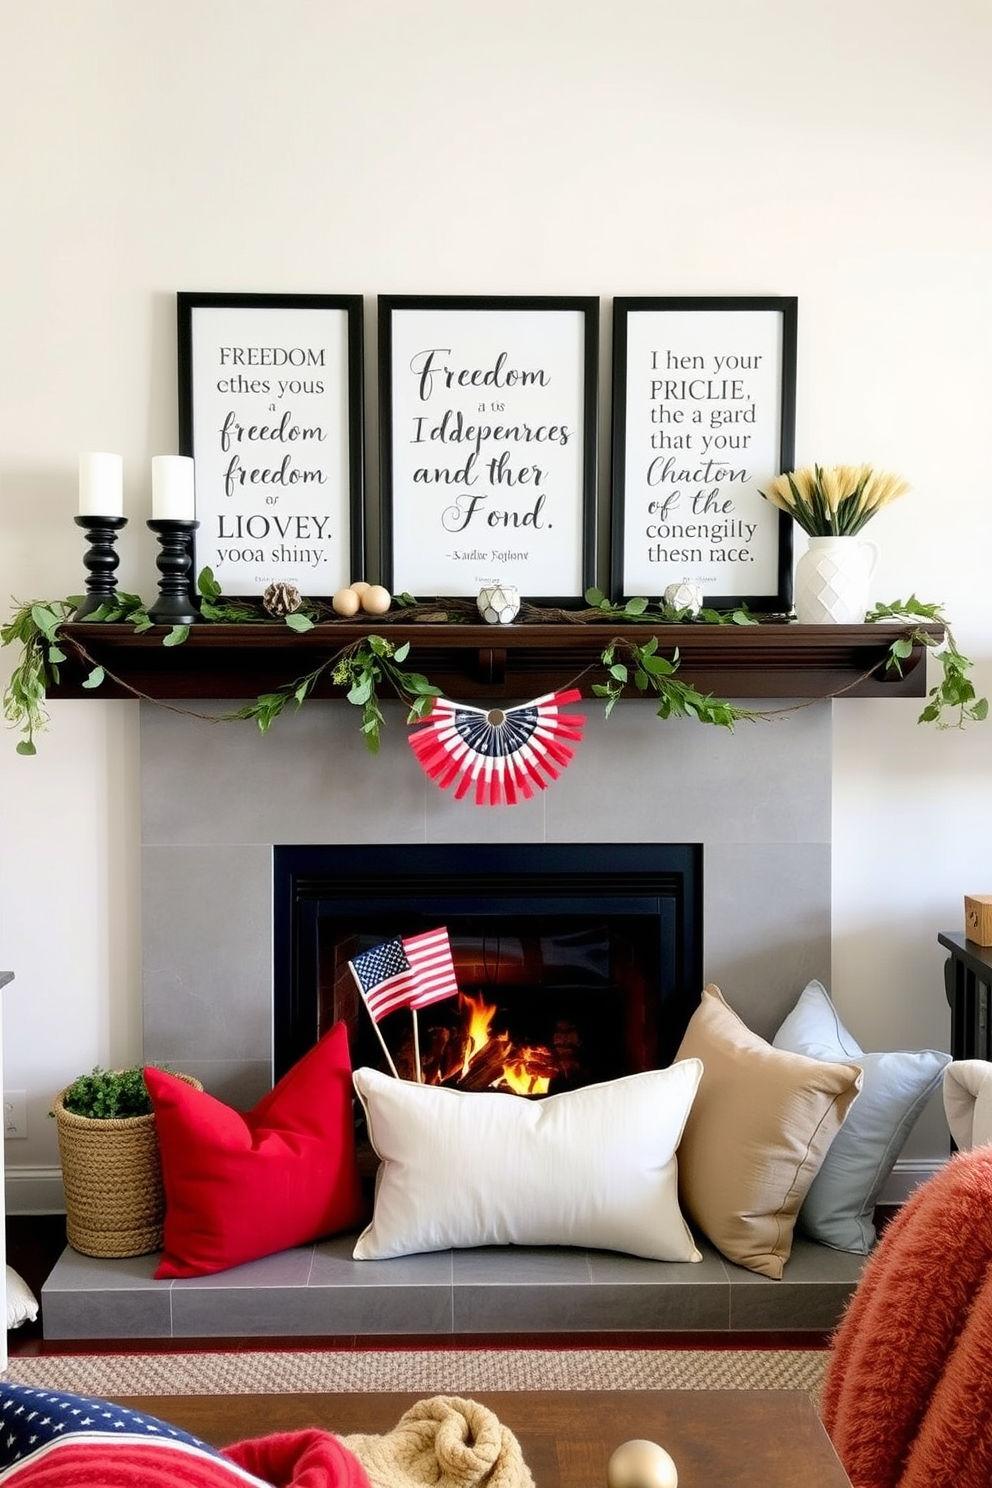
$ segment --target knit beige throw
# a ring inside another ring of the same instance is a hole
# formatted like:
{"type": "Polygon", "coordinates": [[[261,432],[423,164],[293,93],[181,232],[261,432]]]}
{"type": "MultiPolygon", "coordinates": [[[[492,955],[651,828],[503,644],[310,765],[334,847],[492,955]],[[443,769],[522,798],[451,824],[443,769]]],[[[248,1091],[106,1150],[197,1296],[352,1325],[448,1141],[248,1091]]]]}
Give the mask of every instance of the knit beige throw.
{"type": "Polygon", "coordinates": [[[394,1430],[381,1435],[355,1435],[342,1437],[343,1442],[360,1460],[374,1488],[533,1488],[533,1479],[524,1461],[518,1441],[491,1410],[475,1401],[452,1396],[437,1396],[417,1402],[401,1418],[394,1430]]]}

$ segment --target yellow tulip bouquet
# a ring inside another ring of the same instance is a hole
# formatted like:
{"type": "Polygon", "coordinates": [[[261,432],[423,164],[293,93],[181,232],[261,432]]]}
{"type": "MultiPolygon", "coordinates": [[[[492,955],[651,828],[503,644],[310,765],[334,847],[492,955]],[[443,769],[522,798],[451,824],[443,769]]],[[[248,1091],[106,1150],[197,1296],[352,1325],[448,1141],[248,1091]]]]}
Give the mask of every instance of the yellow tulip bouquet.
{"type": "Polygon", "coordinates": [[[877,511],[910,490],[908,483],[896,475],[874,471],[868,464],[805,467],[774,477],[760,494],[774,505],[786,512],[811,536],[848,536],[857,533],[877,511]]]}

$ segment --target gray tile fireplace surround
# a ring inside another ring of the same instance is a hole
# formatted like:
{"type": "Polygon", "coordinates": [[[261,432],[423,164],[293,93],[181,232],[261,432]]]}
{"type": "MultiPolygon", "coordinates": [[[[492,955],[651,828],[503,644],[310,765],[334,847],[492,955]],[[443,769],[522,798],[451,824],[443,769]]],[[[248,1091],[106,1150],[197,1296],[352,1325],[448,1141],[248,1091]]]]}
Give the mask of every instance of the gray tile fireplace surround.
{"type": "Polygon", "coordinates": [[[195,1074],[216,1097],[247,1109],[270,1088],[272,1076],[273,845],[340,845],[340,873],[347,879],[349,844],[698,842],[703,848],[703,981],[714,981],[752,1029],[770,1038],[811,976],[830,984],[831,704],[818,703],[728,731],[683,720],[659,721],[649,702],[621,703],[607,721],[596,699],[582,704],[589,721],[573,762],[547,790],[513,807],[483,808],[455,799],[423,775],[407,743],[404,708],[387,703],[382,752],[369,756],[359,731],[357,710],[344,703],[311,702],[261,735],[252,723],[211,724],[141,703],[141,808],[143,1056],[195,1074]]]}
{"type": "MultiPolygon", "coordinates": [[[[424,777],[406,742],[405,709],[388,703],[382,753],[372,758],[362,744],[356,711],[342,703],[311,702],[262,736],[251,723],[215,724],[141,704],[143,1057],[195,1074],[219,1098],[246,1109],[270,1088],[272,1078],[272,844],[340,844],[342,875],[347,873],[348,843],[699,842],[703,849],[704,981],[714,981],[752,1029],[770,1038],[808,979],[830,977],[830,703],[818,703],[728,731],[684,721],[660,721],[647,701],[622,703],[607,722],[596,700],[588,700],[585,736],[571,765],[547,791],[512,808],[486,809],[455,800],[424,777]]],[[[337,1239],[196,1281],[154,1282],[154,1257],[97,1262],[67,1250],[42,1292],[45,1335],[54,1338],[327,1335],[665,1330],[816,1329],[831,1327],[860,1273],[860,1260],[800,1241],[780,1283],[732,1267],[705,1245],[703,1263],[682,1266],[572,1250],[480,1250],[371,1263],[351,1261],[349,1241],[337,1239]]]]}

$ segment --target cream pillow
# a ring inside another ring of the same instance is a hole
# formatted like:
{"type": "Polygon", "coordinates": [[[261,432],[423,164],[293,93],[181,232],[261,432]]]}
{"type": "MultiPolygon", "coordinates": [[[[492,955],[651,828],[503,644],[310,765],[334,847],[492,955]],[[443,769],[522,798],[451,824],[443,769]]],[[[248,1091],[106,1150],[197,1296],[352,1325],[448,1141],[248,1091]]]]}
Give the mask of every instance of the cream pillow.
{"type": "Polygon", "coordinates": [[[36,1298],[28,1285],[15,1269],[7,1264],[5,1271],[7,1330],[15,1329],[27,1322],[36,1320],[39,1308],[36,1298]]]}
{"type": "Polygon", "coordinates": [[[965,1150],[992,1142],[992,1063],[982,1059],[969,1058],[948,1062],[942,1073],[942,1091],[945,1113],[951,1137],[957,1149],[965,1150]]]}
{"type": "Polygon", "coordinates": [[[356,1241],[354,1258],[368,1260],[453,1248],[492,1245],[557,1245],[609,1249],[665,1261],[697,1261],[701,1257],[679,1208],[676,1152],[703,1069],[698,1060],[690,1059],[667,1069],[650,1071],[532,1101],[512,1094],[468,1092],[411,1083],[365,1068],[355,1071],[353,1083],[366,1112],[370,1140],[380,1159],[372,1220],[356,1241]]]}
{"type": "Polygon", "coordinates": [[[700,1059],[705,1069],[687,1121],[679,1155],[679,1194],[684,1211],[729,1260],[778,1280],[791,1252],[794,1225],[801,1203],[861,1087],[862,1071],[856,1063],[825,1061],[776,1049],[745,1026],[714,985],[707,986],[678,1051],[677,1059],[700,1059]]]}

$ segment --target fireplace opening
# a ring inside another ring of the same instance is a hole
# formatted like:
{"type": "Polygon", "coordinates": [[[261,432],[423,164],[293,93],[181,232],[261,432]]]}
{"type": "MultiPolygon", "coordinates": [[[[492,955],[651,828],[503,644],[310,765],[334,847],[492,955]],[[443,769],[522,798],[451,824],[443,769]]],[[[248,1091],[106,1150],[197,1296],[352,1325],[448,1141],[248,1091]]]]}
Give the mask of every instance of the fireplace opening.
{"type": "MultiPolygon", "coordinates": [[[[657,928],[651,916],[632,913],[592,922],[586,914],[543,913],[528,904],[491,918],[448,912],[446,918],[459,997],[431,1005],[417,1013],[415,1040],[413,1015],[404,1008],[382,1018],[379,1027],[401,1077],[470,1090],[501,1089],[528,1095],[550,1094],[658,1064],[658,988],[660,975],[657,928]]],[[[387,1063],[363,1009],[347,961],[376,942],[380,932],[341,935],[341,927],[326,919],[321,928],[329,940],[320,959],[330,973],[321,995],[320,1031],[344,1017],[363,1063],[387,1063]]]]}
{"type": "Polygon", "coordinates": [[[274,847],[274,1071],[277,1079],[336,1021],[347,1023],[353,1064],[389,1069],[382,1047],[347,966],[356,954],[386,940],[446,926],[460,994],[419,1011],[415,1024],[408,1008],[389,1013],[377,1026],[400,1074],[407,1078],[424,1080],[469,1090],[494,1089],[535,1097],[671,1063],[702,986],[702,847],[697,844],[473,845],[274,847]]]}

